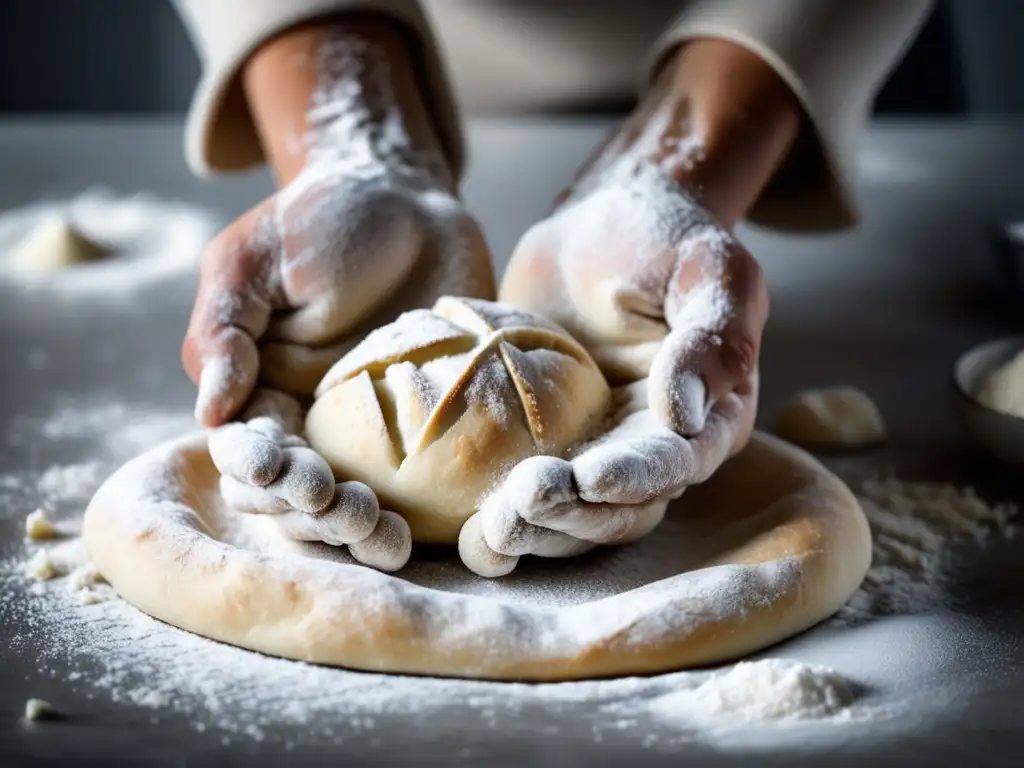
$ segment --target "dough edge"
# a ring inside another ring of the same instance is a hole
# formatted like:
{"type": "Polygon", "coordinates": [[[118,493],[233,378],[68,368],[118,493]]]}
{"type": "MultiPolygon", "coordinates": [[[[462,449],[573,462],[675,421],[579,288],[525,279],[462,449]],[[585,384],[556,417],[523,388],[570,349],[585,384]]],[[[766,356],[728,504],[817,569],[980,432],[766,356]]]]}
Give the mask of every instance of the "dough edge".
{"type": "MultiPolygon", "coordinates": [[[[308,559],[297,562],[220,543],[204,531],[194,473],[207,456],[206,433],[195,433],[155,447],[123,466],[97,491],[86,512],[82,531],[94,565],[126,601],[161,621],[215,640],[275,656],[366,671],[512,681],[563,681],[672,671],[734,660],[803,631],[833,614],[859,586],[870,563],[870,534],[865,517],[851,491],[808,454],[775,438],[756,433],[749,449],[766,450],[785,461],[800,490],[781,500],[796,505],[796,516],[810,535],[801,539],[803,549],[793,554],[791,530],[783,547],[760,541],[757,556],[741,562],[743,588],[774,590],[775,600],[751,602],[740,610],[714,610],[734,598],[707,605],[707,581],[726,576],[720,565],[687,572],[612,597],[571,607],[534,606],[430,589],[362,567],[308,559]]],[[[736,571],[723,584],[737,586],[736,571]]]]}

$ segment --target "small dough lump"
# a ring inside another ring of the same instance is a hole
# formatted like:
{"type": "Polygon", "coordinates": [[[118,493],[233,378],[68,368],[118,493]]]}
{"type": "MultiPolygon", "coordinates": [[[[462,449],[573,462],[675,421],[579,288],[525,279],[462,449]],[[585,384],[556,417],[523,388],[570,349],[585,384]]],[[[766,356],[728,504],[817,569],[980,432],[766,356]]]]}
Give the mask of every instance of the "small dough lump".
{"type": "Polygon", "coordinates": [[[848,385],[816,390],[809,390],[798,392],[785,402],[776,415],[774,432],[780,437],[806,447],[835,448],[857,448],[882,442],[886,435],[886,427],[880,410],[867,394],[859,389],[848,385]]]}
{"type": "Polygon", "coordinates": [[[108,254],[107,249],[85,237],[64,214],[53,214],[43,219],[21,240],[16,244],[9,257],[8,263],[13,270],[24,273],[52,273],[75,265],[100,260],[108,254]]]}
{"type": "Polygon", "coordinates": [[[981,386],[976,395],[977,400],[982,404],[1004,414],[1024,418],[1024,350],[1009,361],[984,377],[981,386]]]}
{"type": "Polygon", "coordinates": [[[519,461],[534,454],[559,455],[586,438],[607,411],[611,399],[608,383],[589,354],[560,328],[541,317],[506,305],[475,299],[442,297],[431,310],[414,310],[370,334],[330,369],[317,388],[317,398],[307,417],[306,435],[311,447],[327,460],[339,481],[360,480],[377,494],[382,508],[395,510],[409,523],[414,541],[455,545],[462,525],[476,510],[480,499],[519,461]]]}

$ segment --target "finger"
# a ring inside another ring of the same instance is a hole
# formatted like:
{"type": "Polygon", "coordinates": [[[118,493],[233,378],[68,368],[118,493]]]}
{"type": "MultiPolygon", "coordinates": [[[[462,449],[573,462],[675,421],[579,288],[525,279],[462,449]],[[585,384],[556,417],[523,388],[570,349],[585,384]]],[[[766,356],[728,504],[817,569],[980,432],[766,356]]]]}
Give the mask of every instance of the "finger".
{"type": "Polygon", "coordinates": [[[664,499],[636,508],[633,525],[618,538],[613,541],[604,543],[622,545],[634,542],[643,538],[653,531],[664,519],[668,506],[669,500],[664,499]]]}
{"type": "Polygon", "coordinates": [[[241,413],[241,419],[250,423],[257,419],[262,423],[264,419],[274,422],[280,428],[276,433],[266,433],[283,447],[291,445],[305,445],[305,441],[297,436],[303,432],[303,407],[296,398],[281,391],[261,387],[257,388],[241,413]],[[284,436],[279,438],[279,434],[284,436]]]}
{"type": "Polygon", "coordinates": [[[380,512],[377,498],[371,489],[363,483],[351,481],[337,484],[334,497],[329,506],[315,517],[318,530],[318,539],[333,546],[350,545],[362,542],[374,532],[379,520],[380,512]]]}
{"type": "Polygon", "coordinates": [[[334,500],[324,511],[317,515],[298,510],[288,510],[275,516],[275,520],[286,536],[295,540],[322,542],[332,546],[341,546],[359,543],[372,534],[378,522],[379,512],[376,498],[369,488],[359,483],[339,484],[334,500]]]}
{"type": "Polygon", "coordinates": [[[504,488],[504,503],[527,523],[547,530],[560,532],[579,540],[594,542],[614,540],[633,525],[634,514],[628,507],[602,504],[588,504],[579,496],[572,463],[549,456],[535,456],[522,461],[510,472],[504,488]]]}
{"type": "Polygon", "coordinates": [[[591,503],[642,504],[678,491],[692,474],[693,451],[686,439],[663,425],[650,411],[646,410],[629,415],[617,425],[599,442],[585,449],[571,461],[580,498],[591,503]]]}
{"type": "Polygon", "coordinates": [[[253,390],[258,369],[258,354],[255,342],[265,331],[275,302],[279,301],[275,278],[273,241],[263,236],[266,204],[249,212],[212,242],[203,258],[196,301],[182,350],[182,358],[186,371],[199,388],[196,405],[196,417],[204,426],[220,426],[240,409],[253,390]]]}
{"type": "Polygon", "coordinates": [[[238,423],[230,423],[213,431],[210,435],[208,445],[211,457],[215,466],[220,473],[243,483],[260,487],[267,486],[278,477],[284,463],[284,455],[281,448],[274,439],[246,424],[238,423]]]}
{"type": "Polygon", "coordinates": [[[687,329],[680,331],[671,331],[654,357],[649,374],[649,407],[663,424],[683,436],[696,435],[703,429],[710,404],[708,392],[700,370],[700,363],[713,341],[704,330],[687,329]]]}
{"type": "Polygon", "coordinates": [[[566,551],[579,544],[563,533],[548,529],[526,522],[508,501],[500,490],[487,498],[481,506],[481,526],[487,546],[496,552],[508,556],[517,556],[566,551]]]}
{"type": "Polygon", "coordinates": [[[767,289],[759,265],[743,247],[716,228],[704,227],[696,231],[680,248],[680,261],[666,293],[665,310],[671,329],[650,367],[651,407],[663,422],[683,435],[694,435],[702,430],[708,410],[725,394],[735,391],[745,395],[757,366],[761,339],[769,310],[767,289]]]}
{"type": "Polygon", "coordinates": [[[482,515],[478,512],[467,520],[461,528],[458,540],[458,552],[463,563],[471,571],[486,578],[495,578],[507,575],[513,571],[519,562],[519,557],[504,555],[491,549],[487,544],[482,529],[482,515]]]}
{"type": "Polygon", "coordinates": [[[399,570],[407,563],[411,555],[412,543],[411,531],[407,523],[399,514],[386,510],[381,510],[378,521],[372,533],[360,542],[349,545],[349,552],[357,561],[378,570],[390,572],[399,570]]]}
{"type": "Polygon", "coordinates": [[[335,484],[333,473],[325,460],[312,449],[305,447],[290,447],[283,449],[284,458],[280,475],[265,489],[284,501],[290,508],[316,515],[326,509],[332,502],[335,492],[335,484]]]}
{"type": "Polygon", "coordinates": [[[735,395],[727,395],[710,412],[701,431],[695,437],[685,438],[668,429],[649,411],[632,414],[613,429],[605,439],[580,453],[572,462],[575,479],[580,497],[590,503],[638,505],[678,497],[687,487],[705,481],[728,457],[743,426],[744,407],[741,399],[735,395]]]}
{"type": "Polygon", "coordinates": [[[306,397],[312,396],[317,386],[327,372],[343,355],[351,343],[345,343],[319,348],[312,348],[302,345],[279,342],[265,342],[259,345],[260,361],[259,380],[261,384],[284,392],[306,397]]]}
{"type": "Polygon", "coordinates": [[[241,482],[227,475],[221,475],[219,482],[219,487],[221,495],[227,504],[232,508],[240,512],[249,514],[276,515],[287,513],[292,510],[290,504],[266,489],[241,482]]]}

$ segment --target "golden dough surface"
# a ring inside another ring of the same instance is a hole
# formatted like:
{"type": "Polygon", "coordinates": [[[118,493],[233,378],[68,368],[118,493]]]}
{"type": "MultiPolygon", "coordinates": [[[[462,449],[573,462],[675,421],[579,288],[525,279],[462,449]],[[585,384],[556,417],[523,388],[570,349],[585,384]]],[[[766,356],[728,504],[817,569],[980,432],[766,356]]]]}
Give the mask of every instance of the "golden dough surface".
{"type": "Polygon", "coordinates": [[[317,389],[317,398],[306,419],[306,435],[311,447],[327,460],[339,481],[357,480],[371,487],[384,507],[400,513],[410,525],[414,541],[455,544],[463,524],[476,510],[480,500],[516,462],[535,454],[560,455],[584,439],[608,410],[610,387],[588,353],[561,329],[539,316],[502,304],[474,299],[442,297],[431,310],[414,310],[370,334],[330,369],[317,389]]]}
{"type": "Polygon", "coordinates": [[[271,515],[243,515],[225,505],[203,432],[161,445],[125,465],[99,489],[86,512],[83,535],[93,563],[124,599],[164,622],[217,640],[277,656],[354,669],[501,680],[564,680],[661,672],[734,660],[806,629],[835,612],[859,586],[870,562],[870,535],[865,517],[849,489],[811,456],[772,437],[756,434],[749,446],[705,483],[686,492],[654,533],[628,546],[603,548],[569,560],[526,559],[514,573],[502,579],[478,578],[461,566],[453,549],[415,549],[411,563],[397,574],[384,574],[356,564],[342,549],[291,541],[280,536],[271,515]]]}

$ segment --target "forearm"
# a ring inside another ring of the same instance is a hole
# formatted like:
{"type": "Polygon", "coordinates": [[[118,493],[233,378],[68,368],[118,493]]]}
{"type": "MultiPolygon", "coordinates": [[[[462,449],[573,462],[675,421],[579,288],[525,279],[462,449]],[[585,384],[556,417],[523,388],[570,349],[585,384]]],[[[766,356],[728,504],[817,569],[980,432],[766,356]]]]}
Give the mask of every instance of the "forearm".
{"type": "Polygon", "coordinates": [[[583,183],[589,184],[620,163],[647,163],[661,169],[697,197],[703,205],[729,227],[745,215],[790,149],[799,132],[802,114],[798,101],[778,75],[756,55],[741,47],[723,40],[703,39],[690,42],[667,59],[656,81],[624,126],[583,171],[583,183]]]}
{"type": "Polygon", "coordinates": [[[279,186],[290,182],[314,157],[349,155],[367,160],[412,162],[414,158],[430,158],[433,171],[440,173],[444,184],[452,184],[451,171],[444,162],[437,133],[421,94],[404,28],[401,23],[383,15],[354,13],[311,21],[288,30],[264,43],[250,58],[243,71],[244,87],[264,150],[274,170],[279,186]]]}

